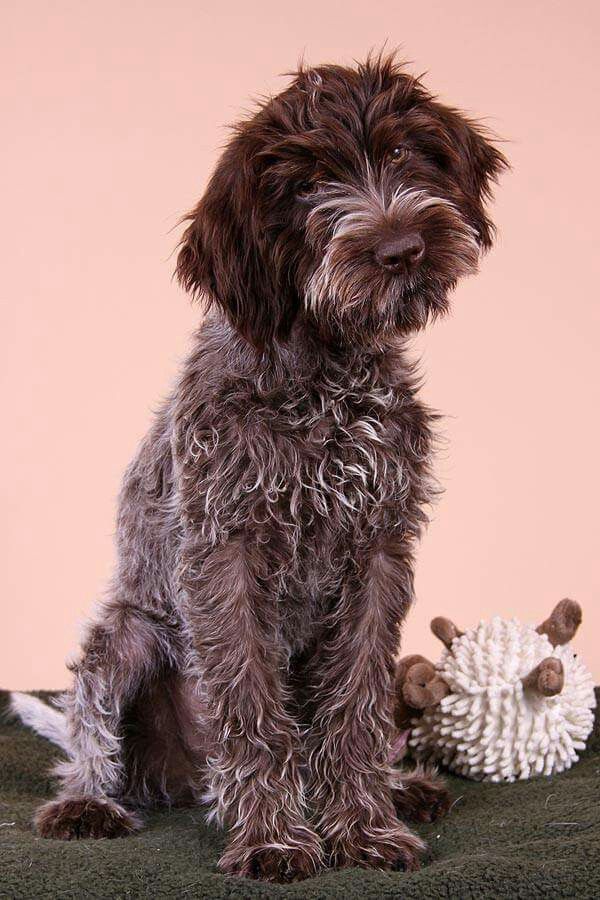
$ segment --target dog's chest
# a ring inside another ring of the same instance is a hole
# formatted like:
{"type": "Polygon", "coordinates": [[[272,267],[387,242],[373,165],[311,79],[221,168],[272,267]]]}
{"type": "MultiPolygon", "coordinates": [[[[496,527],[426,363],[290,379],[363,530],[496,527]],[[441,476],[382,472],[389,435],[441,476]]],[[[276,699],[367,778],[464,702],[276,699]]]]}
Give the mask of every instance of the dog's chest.
{"type": "Polygon", "coordinates": [[[332,545],[348,542],[350,534],[364,535],[388,511],[401,508],[409,500],[415,469],[414,453],[422,455],[420,427],[402,394],[384,385],[362,391],[335,390],[265,397],[230,398],[219,422],[205,429],[197,428],[192,439],[198,455],[197,479],[199,506],[206,536],[214,543],[239,530],[263,533],[274,544],[275,536],[296,567],[305,555],[319,551],[319,558],[332,545]]]}
{"type": "Polygon", "coordinates": [[[390,438],[396,427],[389,417],[390,398],[377,395],[378,405],[366,398],[338,398],[327,404],[301,406],[292,422],[280,423],[280,438],[287,451],[279,460],[281,471],[286,473],[278,503],[273,505],[271,519],[279,537],[285,535],[289,555],[282,569],[278,587],[283,641],[291,655],[302,652],[315,635],[321,619],[340,592],[353,558],[363,543],[367,543],[382,526],[386,509],[396,506],[398,519],[401,514],[399,503],[407,491],[409,471],[400,449],[390,438]]]}
{"type": "Polygon", "coordinates": [[[187,440],[194,466],[186,475],[187,488],[194,495],[193,516],[209,544],[217,545],[241,533],[267,550],[271,588],[280,605],[283,642],[294,652],[299,652],[316,631],[321,614],[338,594],[358,553],[372,542],[380,531],[397,527],[417,531],[417,508],[425,495],[425,473],[429,447],[428,417],[412,393],[381,386],[365,391],[315,391],[298,395],[281,393],[266,397],[229,391],[220,405],[221,416],[196,419],[187,440]]]}

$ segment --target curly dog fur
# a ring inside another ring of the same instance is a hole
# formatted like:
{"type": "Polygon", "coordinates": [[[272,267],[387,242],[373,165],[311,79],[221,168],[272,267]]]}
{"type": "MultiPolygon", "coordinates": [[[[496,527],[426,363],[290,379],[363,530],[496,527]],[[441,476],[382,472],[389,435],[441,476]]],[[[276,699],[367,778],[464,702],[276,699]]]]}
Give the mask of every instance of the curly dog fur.
{"type": "Polygon", "coordinates": [[[413,555],[435,487],[430,473],[433,415],[417,398],[416,375],[406,352],[406,337],[448,309],[448,294],[461,276],[475,272],[480,253],[491,245],[493,228],[485,209],[489,188],[506,162],[481,127],[438,102],[392,58],[377,56],[353,69],[330,65],[297,71],[288,87],[236,128],[183,235],[176,269],[181,283],[209,308],[177,385],[125,475],[118,516],[118,567],[73,668],[74,686],[63,698],[64,726],[50,725],[68,747],[68,760],[59,766],[60,794],[37,814],[38,831],[47,837],[114,836],[141,827],[131,809],[155,803],[209,802],[214,816],[229,827],[229,843],[219,865],[224,872],[278,880],[308,876],[324,865],[414,868],[424,845],[403,819],[427,820],[448,807],[442,784],[421,772],[404,777],[387,764],[393,721],[393,679],[400,627],[413,598],[413,555]]]}

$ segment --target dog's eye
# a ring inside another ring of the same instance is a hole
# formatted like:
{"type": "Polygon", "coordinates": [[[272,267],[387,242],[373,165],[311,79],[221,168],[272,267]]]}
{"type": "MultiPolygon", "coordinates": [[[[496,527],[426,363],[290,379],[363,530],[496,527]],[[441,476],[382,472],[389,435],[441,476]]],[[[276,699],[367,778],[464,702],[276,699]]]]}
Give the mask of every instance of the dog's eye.
{"type": "Polygon", "coordinates": [[[296,197],[300,198],[304,198],[308,196],[314,192],[316,187],[315,183],[308,179],[297,183],[295,187],[295,193],[296,197]]]}
{"type": "Polygon", "coordinates": [[[392,149],[389,155],[390,160],[395,163],[401,164],[407,161],[410,155],[410,151],[405,147],[398,146],[392,149]]]}

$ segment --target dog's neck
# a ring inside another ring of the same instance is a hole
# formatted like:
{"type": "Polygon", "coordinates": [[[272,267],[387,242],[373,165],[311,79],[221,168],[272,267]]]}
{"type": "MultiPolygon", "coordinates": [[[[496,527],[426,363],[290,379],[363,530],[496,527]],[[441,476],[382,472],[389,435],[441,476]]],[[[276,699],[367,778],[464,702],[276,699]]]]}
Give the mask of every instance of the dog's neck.
{"type": "Polygon", "coordinates": [[[312,380],[323,377],[337,381],[346,379],[385,380],[400,365],[403,369],[405,365],[405,342],[396,336],[390,336],[375,343],[363,344],[322,333],[314,323],[303,317],[297,317],[286,341],[277,341],[261,355],[257,365],[271,367],[283,375],[287,374],[296,381],[302,379],[312,380]]]}
{"type": "Polygon", "coordinates": [[[286,339],[274,341],[260,351],[246,341],[221,314],[209,313],[201,327],[196,353],[192,354],[189,364],[194,373],[202,372],[202,378],[206,378],[206,373],[226,372],[229,376],[253,384],[260,393],[275,393],[298,398],[316,393],[328,393],[334,396],[368,394],[375,390],[385,392],[396,386],[414,393],[416,383],[414,362],[408,352],[405,336],[391,335],[375,344],[363,344],[326,339],[310,321],[298,317],[286,339]]]}
{"type": "Polygon", "coordinates": [[[414,367],[407,355],[406,338],[398,335],[389,335],[375,342],[362,344],[333,338],[320,332],[315,324],[302,317],[298,317],[286,339],[274,342],[260,351],[251,347],[243,339],[238,337],[244,374],[271,389],[279,389],[287,385],[293,385],[310,391],[316,385],[330,384],[338,389],[356,391],[361,384],[366,392],[374,387],[388,385],[399,381],[409,384],[414,367]]]}

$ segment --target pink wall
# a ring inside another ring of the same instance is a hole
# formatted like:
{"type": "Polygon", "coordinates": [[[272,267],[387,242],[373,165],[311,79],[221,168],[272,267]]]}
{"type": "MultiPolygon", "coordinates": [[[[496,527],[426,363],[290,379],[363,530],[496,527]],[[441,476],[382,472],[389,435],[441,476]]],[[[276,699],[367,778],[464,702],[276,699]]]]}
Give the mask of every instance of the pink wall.
{"type": "Polygon", "coordinates": [[[171,279],[176,219],[197,199],[226,134],[223,126],[250,105],[249,97],[278,89],[303,51],[309,61],[348,61],[383,43],[400,44],[441,97],[483,117],[503,136],[514,170],[502,183],[495,210],[501,237],[478,277],[458,288],[452,317],[417,340],[427,375],[425,398],[448,415],[443,429],[450,442],[436,466],[446,488],[419,556],[418,601],[406,628],[405,651],[437,652],[427,624],[433,614],[451,614],[463,628],[495,612],[541,621],[557,600],[568,594],[583,603],[585,620],[576,644],[599,678],[600,581],[598,519],[600,500],[598,229],[600,182],[595,176],[599,140],[597,37],[600,16],[595,2],[437,2],[421,3],[308,0],[304,2],[57,2],[4,0],[0,26],[5,161],[0,168],[2,272],[3,482],[0,684],[17,688],[58,687],[68,683],[63,660],[76,644],[78,626],[111,571],[115,499],[122,471],[147,425],[151,410],[168,388],[198,315],[171,279]]]}

